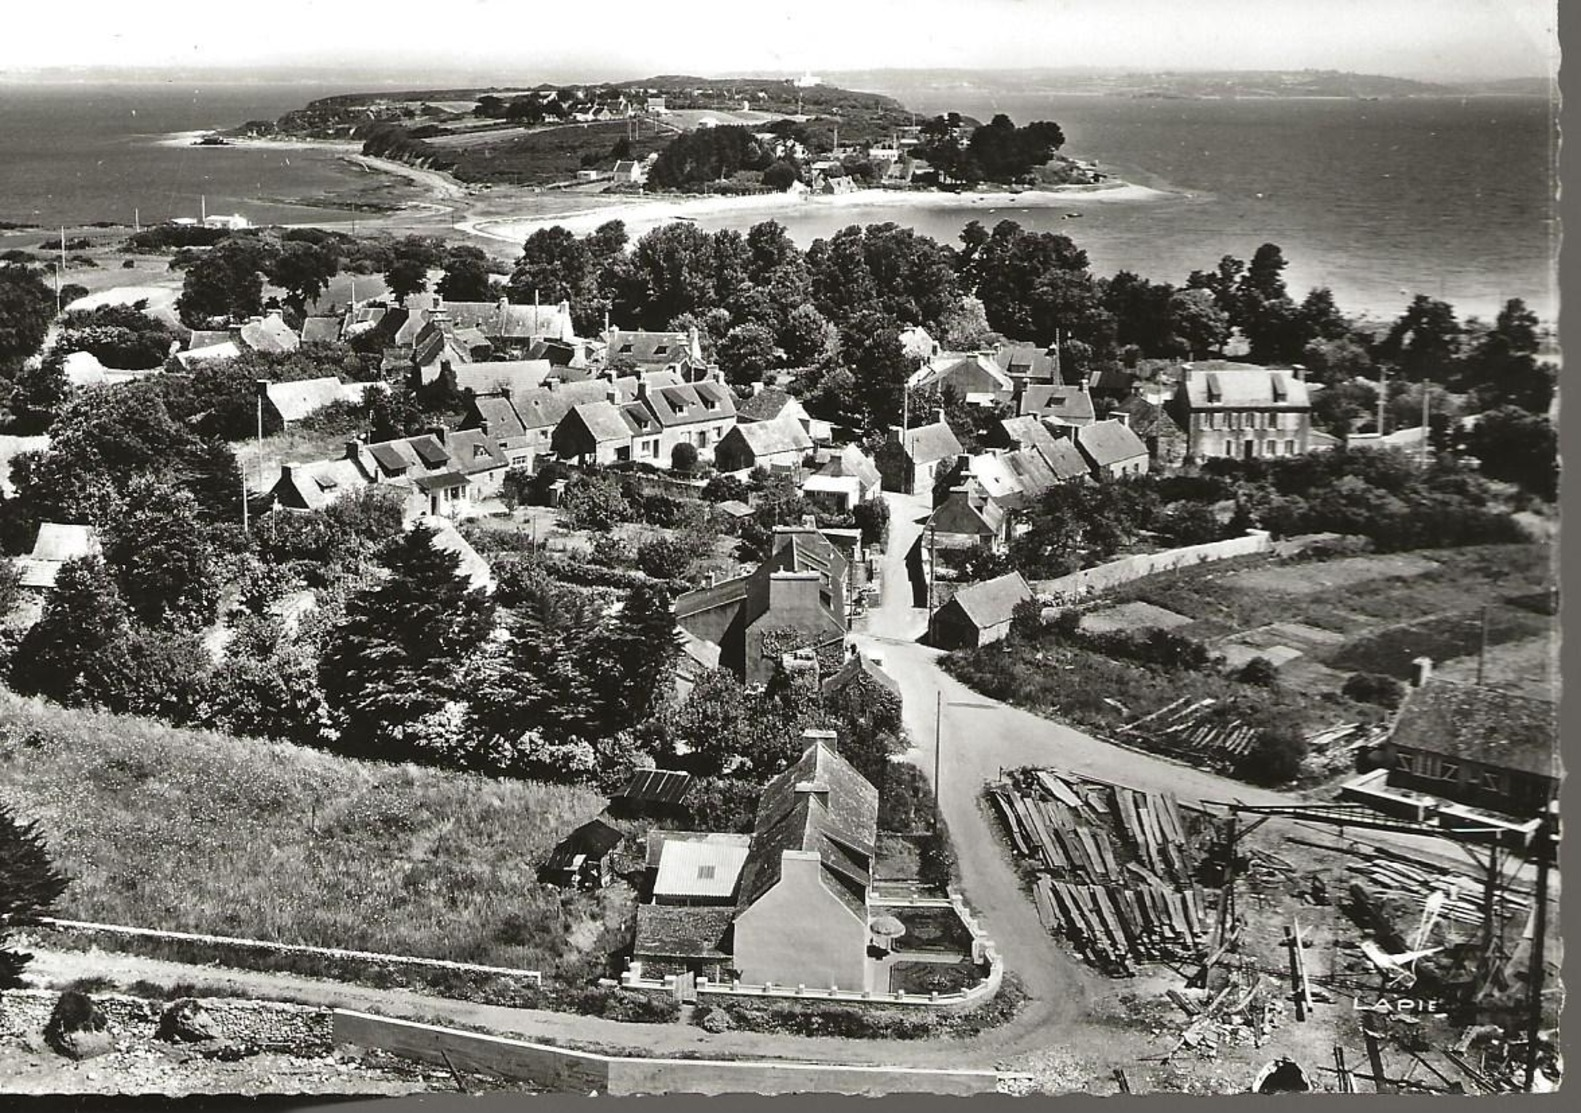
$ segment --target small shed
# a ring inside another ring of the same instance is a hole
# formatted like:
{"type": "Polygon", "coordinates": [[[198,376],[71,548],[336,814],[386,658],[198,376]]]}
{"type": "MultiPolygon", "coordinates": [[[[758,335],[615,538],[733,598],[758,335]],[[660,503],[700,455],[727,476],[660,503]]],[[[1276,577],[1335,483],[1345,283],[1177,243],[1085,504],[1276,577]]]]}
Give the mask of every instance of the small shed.
{"type": "Polygon", "coordinates": [[[557,844],[541,868],[540,880],[557,886],[590,889],[602,888],[612,878],[611,855],[624,839],[623,832],[601,818],[594,818],[574,829],[557,844]]]}
{"type": "Polygon", "coordinates": [[[611,800],[611,814],[621,816],[660,818],[681,814],[683,800],[692,783],[692,774],[681,771],[654,769],[638,769],[611,800]]]}
{"type": "Polygon", "coordinates": [[[1019,572],[1011,573],[964,588],[934,614],[929,633],[929,644],[945,649],[976,648],[1003,639],[1009,632],[1015,607],[1023,601],[1034,598],[1033,590],[1019,572]]]}

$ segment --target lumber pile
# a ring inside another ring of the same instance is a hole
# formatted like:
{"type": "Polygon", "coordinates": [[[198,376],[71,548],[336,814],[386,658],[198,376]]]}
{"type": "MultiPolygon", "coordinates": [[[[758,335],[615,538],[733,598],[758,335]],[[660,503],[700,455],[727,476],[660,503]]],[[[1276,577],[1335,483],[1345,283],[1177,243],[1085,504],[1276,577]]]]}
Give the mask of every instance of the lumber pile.
{"type": "MultiPolygon", "coordinates": [[[[1249,984],[1234,982],[1210,998],[1205,995],[1198,1003],[1183,999],[1176,1004],[1190,1005],[1189,1020],[1164,1058],[1166,1062],[1182,1052],[1190,1052],[1203,1059],[1217,1059],[1221,1048],[1244,1047],[1261,1047],[1284,1019],[1286,1008],[1278,993],[1270,990],[1260,975],[1252,973],[1249,984]]],[[[1174,1000],[1182,995],[1172,991],[1169,996],[1174,1000]]]]}
{"type": "Polygon", "coordinates": [[[1012,781],[990,786],[989,793],[1017,854],[1034,865],[1033,898],[1042,925],[1072,942],[1095,965],[1113,974],[1129,974],[1134,963],[1199,958],[1208,945],[1210,928],[1202,894],[1192,883],[1194,861],[1178,804],[1170,794],[1147,793],[1046,770],[1020,772],[1012,781]]]}
{"type": "Polygon", "coordinates": [[[1226,719],[1219,709],[1219,701],[1213,698],[1195,699],[1183,697],[1154,712],[1119,727],[1116,733],[1122,738],[1134,741],[1147,749],[1200,759],[1217,768],[1227,767],[1250,751],[1256,740],[1257,729],[1239,719],[1226,719]]]}
{"type": "Polygon", "coordinates": [[[1374,748],[1387,741],[1390,731],[1387,723],[1351,723],[1340,724],[1308,734],[1306,738],[1310,760],[1315,769],[1324,772],[1337,772],[1353,768],[1356,754],[1360,751],[1374,748]]]}

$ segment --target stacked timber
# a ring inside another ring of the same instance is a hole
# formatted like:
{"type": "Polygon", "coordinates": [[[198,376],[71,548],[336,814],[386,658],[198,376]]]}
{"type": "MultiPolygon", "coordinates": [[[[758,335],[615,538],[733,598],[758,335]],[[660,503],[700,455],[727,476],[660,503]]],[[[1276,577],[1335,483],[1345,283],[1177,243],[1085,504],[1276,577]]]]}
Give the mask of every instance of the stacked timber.
{"type": "Polygon", "coordinates": [[[1119,727],[1118,734],[1136,741],[1147,749],[1206,760],[1212,767],[1227,767],[1252,750],[1257,736],[1257,728],[1239,719],[1226,719],[1218,711],[1219,700],[1213,698],[1195,699],[1183,697],[1150,714],[1119,727]]]}
{"type": "Polygon", "coordinates": [[[1171,795],[1143,792],[1046,770],[1034,770],[988,790],[1016,853],[1034,867],[1033,899],[1042,924],[1068,940],[1095,965],[1111,973],[1128,974],[1134,963],[1188,959],[1200,956],[1209,941],[1202,894],[1192,885],[1193,857],[1177,801],[1171,795]]]}

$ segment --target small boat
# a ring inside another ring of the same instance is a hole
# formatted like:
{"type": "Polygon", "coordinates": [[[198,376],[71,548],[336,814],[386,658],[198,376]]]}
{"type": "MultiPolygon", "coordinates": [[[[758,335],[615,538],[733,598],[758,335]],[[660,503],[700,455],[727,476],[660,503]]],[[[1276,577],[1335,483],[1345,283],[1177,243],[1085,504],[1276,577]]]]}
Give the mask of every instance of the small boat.
{"type": "Polygon", "coordinates": [[[1081,217],[1082,213],[1078,211],[1072,211],[1064,214],[1066,219],[1072,219],[1081,217]]]}

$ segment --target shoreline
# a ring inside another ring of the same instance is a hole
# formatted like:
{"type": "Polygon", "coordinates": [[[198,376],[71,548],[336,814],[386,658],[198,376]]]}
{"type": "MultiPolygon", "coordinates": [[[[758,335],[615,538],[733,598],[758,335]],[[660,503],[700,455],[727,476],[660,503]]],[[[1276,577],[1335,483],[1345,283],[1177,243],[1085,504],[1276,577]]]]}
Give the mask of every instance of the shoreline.
{"type": "Polygon", "coordinates": [[[813,208],[846,209],[898,208],[995,212],[1000,208],[1058,208],[1080,203],[1143,203],[1184,195],[1121,181],[1103,184],[1061,186],[1012,192],[1005,190],[960,193],[924,190],[865,189],[837,195],[821,196],[782,193],[735,196],[623,197],[556,214],[517,214],[472,218],[459,222],[456,229],[485,238],[520,243],[534,231],[558,225],[582,235],[610,220],[622,220],[632,237],[675,220],[687,222],[747,214],[774,214],[813,208]]]}

